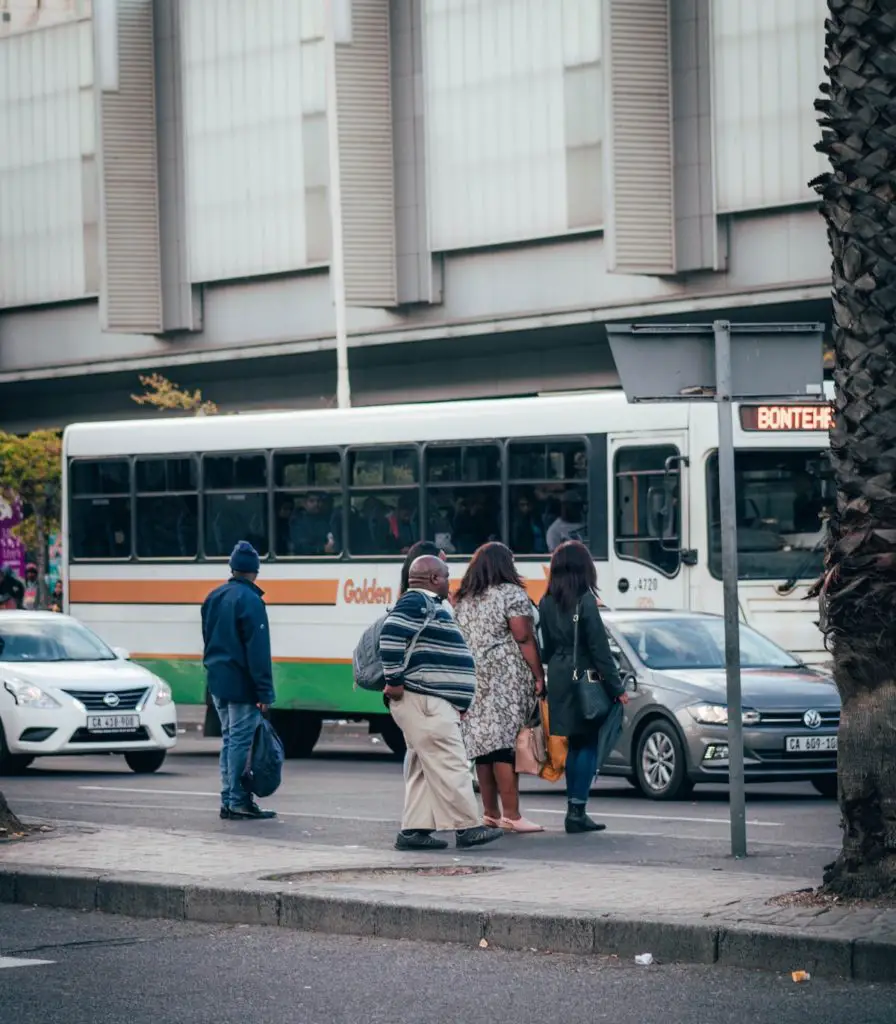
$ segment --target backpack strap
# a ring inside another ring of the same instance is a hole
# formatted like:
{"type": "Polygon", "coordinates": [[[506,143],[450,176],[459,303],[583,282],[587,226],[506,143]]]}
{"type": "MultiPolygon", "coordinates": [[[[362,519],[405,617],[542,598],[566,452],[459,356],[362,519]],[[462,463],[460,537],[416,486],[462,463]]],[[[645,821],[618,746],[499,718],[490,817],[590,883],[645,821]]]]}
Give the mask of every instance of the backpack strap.
{"type": "Polygon", "coordinates": [[[426,611],[423,622],[407,646],[401,672],[402,678],[407,669],[415,648],[423,632],[434,619],[438,610],[438,606],[427,596],[423,594],[426,605],[426,611]]]}

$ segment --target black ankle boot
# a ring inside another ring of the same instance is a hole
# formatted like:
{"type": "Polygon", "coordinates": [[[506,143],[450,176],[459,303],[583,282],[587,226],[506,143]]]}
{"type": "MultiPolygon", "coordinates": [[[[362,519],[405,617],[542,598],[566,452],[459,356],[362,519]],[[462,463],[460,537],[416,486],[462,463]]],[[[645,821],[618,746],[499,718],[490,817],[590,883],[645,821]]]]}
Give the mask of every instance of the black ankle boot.
{"type": "Polygon", "coordinates": [[[603,824],[593,821],[586,813],[584,804],[569,802],[565,823],[565,831],[569,834],[603,831],[607,827],[603,824]]]}

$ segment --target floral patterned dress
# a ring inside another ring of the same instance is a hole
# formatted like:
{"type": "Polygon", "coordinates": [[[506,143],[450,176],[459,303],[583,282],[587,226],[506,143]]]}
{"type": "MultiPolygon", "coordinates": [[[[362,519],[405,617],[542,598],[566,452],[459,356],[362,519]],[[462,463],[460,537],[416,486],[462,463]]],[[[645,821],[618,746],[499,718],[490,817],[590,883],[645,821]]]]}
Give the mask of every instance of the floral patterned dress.
{"type": "Polygon", "coordinates": [[[536,699],[534,677],[510,631],[508,618],[526,616],[534,619],[537,613],[525,590],[515,584],[507,583],[491,588],[479,597],[463,599],[455,609],[456,621],[473,653],[476,665],[476,693],[470,708],[461,723],[467,754],[471,759],[515,747],[517,735],[533,713],[536,699]]]}

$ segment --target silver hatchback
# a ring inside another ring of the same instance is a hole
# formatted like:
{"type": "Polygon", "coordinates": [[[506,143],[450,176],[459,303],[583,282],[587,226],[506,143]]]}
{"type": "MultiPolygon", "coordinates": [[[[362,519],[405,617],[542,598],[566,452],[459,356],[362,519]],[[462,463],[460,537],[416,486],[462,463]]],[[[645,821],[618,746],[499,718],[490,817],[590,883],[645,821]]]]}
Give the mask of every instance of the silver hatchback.
{"type": "MultiPolygon", "coordinates": [[[[664,801],[683,797],[696,783],[727,782],[729,762],[723,620],[718,616],[686,612],[660,611],[606,612],[602,615],[629,694],[621,737],[602,768],[602,774],[627,777],[649,798],[664,801]]],[[[742,705],[745,769],[747,782],[810,781],[823,796],[836,796],[837,738],[841,704],[838,692],[830,677],[806,665],[752,629],[741,624],[742,705]]]]}

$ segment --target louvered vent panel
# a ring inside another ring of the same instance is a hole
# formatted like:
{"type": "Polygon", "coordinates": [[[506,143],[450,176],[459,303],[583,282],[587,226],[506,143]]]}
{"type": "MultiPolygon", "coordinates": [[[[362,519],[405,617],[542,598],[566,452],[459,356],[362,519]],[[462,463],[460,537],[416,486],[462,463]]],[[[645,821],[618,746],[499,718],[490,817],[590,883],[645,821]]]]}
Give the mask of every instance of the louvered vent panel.
{"type": "Polygon", "coordinates": [[[610,55],[609,130],[611,136],[608,198],[611,206],[609,241],[610,269],[620,273],[643,274],[671,274],[675,272],[675,227],[671,90],[671,44],[668,0],[607,0],[610,55]]]}
{"type": "Polygon", "coordinates": [[[391,97],[389,0],[353,0],[352,41],[350,45],[337,45],[336,50],[337,97],[346,299],[348,305],[383,307],[396,306],[397,300],[393,140],[391,97]]]}
{"type": "Polygon", "coordinates": [[[101,144],[103,279],[102,309],[104,330],[126,333],[159,333],[163,330],[157,160],[152,0],[119,0],[119,91],[101,93],[101,144]]]}

